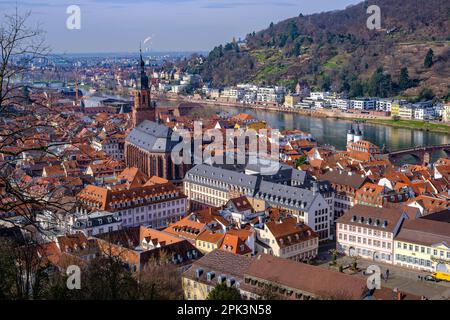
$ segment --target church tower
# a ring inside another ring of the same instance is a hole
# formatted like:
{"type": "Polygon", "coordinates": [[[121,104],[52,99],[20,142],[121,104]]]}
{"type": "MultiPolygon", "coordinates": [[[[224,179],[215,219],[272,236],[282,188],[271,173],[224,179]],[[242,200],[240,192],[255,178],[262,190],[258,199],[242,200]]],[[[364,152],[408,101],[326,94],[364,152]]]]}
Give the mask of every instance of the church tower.
{"type": "Polygon", "coordinates": [[[155,121],[155,109],[152,104],[151,97],[151,90],[149,84],[149,79],[145,71],[145,63],[142,56],[142,49],[140,52],[140,82],[137,87],[137,89],[133,91],[134,97],[134,105],[133,109],[132,114],[133,127],[137,127],[139,124],[145,120],[155,121]]]}

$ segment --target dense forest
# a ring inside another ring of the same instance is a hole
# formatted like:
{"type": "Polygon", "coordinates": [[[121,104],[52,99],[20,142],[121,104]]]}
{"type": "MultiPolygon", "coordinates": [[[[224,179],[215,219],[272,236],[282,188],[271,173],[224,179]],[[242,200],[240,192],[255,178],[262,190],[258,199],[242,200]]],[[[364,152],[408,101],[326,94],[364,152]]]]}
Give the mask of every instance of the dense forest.
{"type": "Polygon", "coordinates": [[[371,0],[336,11],[320,13],[306,16],[302,15],[277,23],[271,23],[267,29],[247,34],[244,45],[235,41],[215,47],[205,59],[192,58],[181,63],[183,70],[201,74],[205,80],[218,87],[250,81],[263,85],[282,84],[292,89],[298,81],[316,89],[347,91],[352,96],[366,95],[383,97],[397,95],[424,98],[435,96],[448,98],[450,90],[449,76],[450,70],[450,0],[371,0]],[[371,15],[367,13],[367,7],[376,4],[381,8],[381,30],[370,30],[367,26],[367,20],[371,15]]]}

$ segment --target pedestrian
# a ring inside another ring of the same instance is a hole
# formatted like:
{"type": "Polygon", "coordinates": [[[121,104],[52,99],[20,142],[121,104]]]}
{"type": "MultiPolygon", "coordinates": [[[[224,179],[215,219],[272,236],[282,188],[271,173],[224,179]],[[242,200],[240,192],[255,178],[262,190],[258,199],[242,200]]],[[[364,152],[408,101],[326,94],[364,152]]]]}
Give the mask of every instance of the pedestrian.
{"type": "Polygon", "coordinates": [[[388,281],[389,275],[389,269],[387,269],[386,272],[386,281],[388,281]]]}

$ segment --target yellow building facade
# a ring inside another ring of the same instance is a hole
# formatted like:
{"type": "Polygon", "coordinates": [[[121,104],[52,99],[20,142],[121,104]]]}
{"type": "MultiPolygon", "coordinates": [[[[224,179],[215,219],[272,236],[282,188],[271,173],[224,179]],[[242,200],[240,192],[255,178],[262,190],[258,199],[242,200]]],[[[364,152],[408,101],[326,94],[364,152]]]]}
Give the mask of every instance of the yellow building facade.
{"type": "Polygon", "coordinates": [[[442,119],[445,122],[450,122],[450,103],[445,105],[444,104],[442,119]]]}
{"type": "Polygon", "coordinates": [[[430,246],[427,246],[409,241],[407,242],[394,240],[394,264],[403,267],[419,270],[430,272],[440,271],[443,272],[450,272],[450,247],[443,243],[430,246]]]}
{"type": "Polygon", "coordinates": [[[213,232],[209,230],[206,230],[201,233],[198,236],[195,241],[195,245],[198,250],[205,254],[207,254],[217,249],[219,249],[222,243],[225,236],[224,234],[220,233],[213,232]]]}
{"type": "Polygon", "coordinates": [[[209,285],[196,280],[187,278],[188,277],[183,277],[182,280],[182,286],[184,294],[185,299],[190,300],[206,300],[210,292],[214,289],[215,285],[215,284],[212,283],[209,285]]]}
{"type": "Polygon", "coordinates": [[[300,100],[300,96],[296,95],[294,95],[288,94],[290,95],[286,95],[285,98],[284,106],[287,107],[293,108],[300,100]]]}
{"type": "Polygon", "coordinates": [[[393,103],[391,106],[391,116],[399,116],[400,112],[400,105],[396,103],[393,103]]]}

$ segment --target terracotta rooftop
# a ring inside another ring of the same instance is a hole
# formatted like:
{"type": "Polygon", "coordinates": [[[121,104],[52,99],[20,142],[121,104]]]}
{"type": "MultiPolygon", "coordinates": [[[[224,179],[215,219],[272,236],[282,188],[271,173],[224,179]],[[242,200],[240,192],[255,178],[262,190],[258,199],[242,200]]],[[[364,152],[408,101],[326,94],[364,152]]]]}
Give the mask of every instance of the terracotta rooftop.
{"type": "Polygon", "coordinates": [[[262,279],[290,288],[307,292],[321,298],[347,299],[351,299],[355,300],[363,298],[367,290],[367,285],[365,279],[344,274],[332,271],[315,266],[263,254],[258,254],[245,273],[245,275],[253,278],[262,279]]]}
{"type": "Polygon", "coordinates": [[[266,226],[275,238],[279,246],[282,247],[290,246],[294,244],[303,242],[312,239],[319,237],[310,227],[303,223],[298,223],[295,218],[287,218],[281,221],[283,222],[275,221],[270,221],[266,223],[266,226]]]}
{"type": "Polygon", "coordinates": [[[353,173],[348,173],[341,170],[330,170],[322,175],[319,180],[325,180],[329,181],[333,184],[343,185],[348,186],[354,189],[359,189],[369,179],[360,175],[353,173]]]}
{"type": "Polygon", "coordinates": [[[405,221],[399,233],[396,238],[396,240],[422,244],[424,245],[431,246],[437,244],[444,243],[450,246],[450,224],[446,222],[435,221],[426,219],[418,218],[420,219],[409,220],[405,221]]]}
{"type": "Polygon", "coordinates": [[[349,224],[357,226],[366,227],[383,231],[393,232],[399,221],[405,211],[400,206],[384,207],[383,208],[368,206],[360,205],[356,205],[346,212],[344,215],[337,219],[337,223],[349,224]]]}

